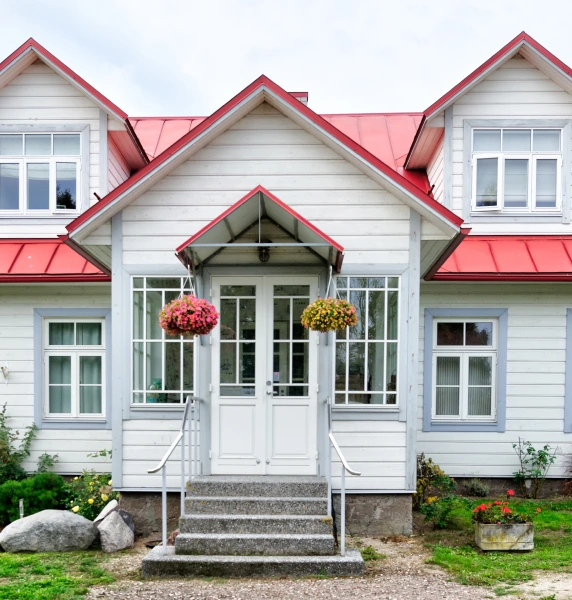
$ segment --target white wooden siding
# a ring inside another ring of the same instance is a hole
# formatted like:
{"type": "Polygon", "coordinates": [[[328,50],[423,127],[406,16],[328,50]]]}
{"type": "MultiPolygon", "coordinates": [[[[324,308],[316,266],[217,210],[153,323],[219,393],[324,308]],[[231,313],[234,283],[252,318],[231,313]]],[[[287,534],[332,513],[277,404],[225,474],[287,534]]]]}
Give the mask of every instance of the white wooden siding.
{"type": "MultiPolygon", "coordinates": [[[[421,291],[421,316],[425,308],[445,307],[450,308],[475,307],[508,308],[508,344],[506,432],[423,432],[422,413],[423,407],[424,331],[421,317],[418,422],[418,451],[430,456],[450,475],[477,477],[498,476],[509,477],[518,469],[517,459],[511,445],[521,436],[530,441],[538,448],[547,443],[553,446],[560,446],[565,454],[571,452],[572,434],[563,434],[566,327],[566,310],[572,307],[572,287],[565,284],[509,284],[425,284],[421,291]]],[[[562,456],[550,471],[549,476],[563,476],[562,456]]]]}
{"type": "MultiPolygon", "coordinates": [[[[453,107],[452,192],[452,209],[459,214],[462,214],[463,192],[463,162],[464,158],[463,137],[464,120],[485,119],[572,119],[572,97],[543,73],[522,57],[517,55],[491,74],[482,82],[456,102],[453,107]]],[[[474,223],[472,233],[524,233],[569,232],[570,226],[556,223],[527,225],[514,223],[494,226],[474,223]]],[[[572,164],[567,164],[566,168],[572,171],[572,164]]]]}
{"type": "MultiPolygon", "coordinates": [[[[72,284],[24,286],[12,284],[0,286],[0,364],[9,363],[9,383],[0,382],[0,405],[7,404],[8,423],[10,427],[22,430],[34,422],[34,385],[43,385],[36,381],[34,375],[34,308],[81,308],[110,307],[110,286],[98,285],[81,286],[72,284]]],[[[59,455],[55,471],[64,474],[78,474],[85,468],[95,468],[99,470],[110,470],[109,460],[88,458],[87,453],[111,449],[111,430],[62,430],[40,429],[32,445],[31,457],[24,465],[26,469],[35,470],[38,456],[45,452],[59,455]]]]}
{"type": "Polygon", "coordinates": [[[444,185],[444,175],[443,171],[444,157],[444,143],[442,139],[430,160],[427,169],[427,175],[430,183],[433,187],[433,196],[438,202],[443,203],[444,185]]]}
{"type": "Polygon", "coordinates": [[[109,193],[124,181],[129,178],[130,170],[125,159],[114,141],[110,138],[108,138],[108,179],[109,193]]]}
{"type": "Polygon", "coordinates": [[[406,263],[408,259],[409,235],[409,208],[334,152],[273,108],[263,104],[162,180],[123,211],[124,264],[175,263],[174,249],[247,193],[261,184],[346,248],[344,263],[406,263]]]}
{"type": "MultiPolygon", "coordinates": [[[[99,192],[99,107],[40,60],[37,60],[0,91],[0,125],[41,124],[61,125],[70,124],[85,126],[89,124],[89,165],[82,165],[82,176],[89,178],[89,203],[93,204],[95,200],[94,192],[99,192]]],[[[0,237],[46,237],[66,233],[65,225],[70,219],[64,220],[59,217],[54,218],[30,219],[0,219],[0,237]]]]}

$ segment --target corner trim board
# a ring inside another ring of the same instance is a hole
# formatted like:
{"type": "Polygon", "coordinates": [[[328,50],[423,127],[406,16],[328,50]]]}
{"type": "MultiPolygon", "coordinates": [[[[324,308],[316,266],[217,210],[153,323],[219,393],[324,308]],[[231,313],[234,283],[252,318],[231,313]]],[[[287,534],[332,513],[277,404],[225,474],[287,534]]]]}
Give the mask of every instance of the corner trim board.
{"type": "Polygon", "coordinates": [[[566,315],[566,335],[565,374],[565,385],[564,408],[564,433],[572,433],[572,308],[568,308],[566,315]]]}

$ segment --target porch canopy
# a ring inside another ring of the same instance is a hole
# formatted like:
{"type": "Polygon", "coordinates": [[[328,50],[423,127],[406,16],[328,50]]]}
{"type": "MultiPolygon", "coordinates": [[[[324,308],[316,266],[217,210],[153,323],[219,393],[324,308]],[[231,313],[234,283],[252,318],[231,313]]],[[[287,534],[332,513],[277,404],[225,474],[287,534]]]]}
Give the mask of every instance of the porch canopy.
{"type": "Polygon", "coordinates": [[[194,271],[210,262],[225,249],[251,249],[254,253],[266,248],[271,254],[273,248],[285,250],[305,249],[322,263],[332,267],[337,272],[341,270],[344,248],[337,243],[262,186],[258,186],[220,215],[176,249],[176,255],[183,264],[194,271]],[[281,241],[273,242],[265,224],[270,224],[274,231],[279,231],[281,241]]]}

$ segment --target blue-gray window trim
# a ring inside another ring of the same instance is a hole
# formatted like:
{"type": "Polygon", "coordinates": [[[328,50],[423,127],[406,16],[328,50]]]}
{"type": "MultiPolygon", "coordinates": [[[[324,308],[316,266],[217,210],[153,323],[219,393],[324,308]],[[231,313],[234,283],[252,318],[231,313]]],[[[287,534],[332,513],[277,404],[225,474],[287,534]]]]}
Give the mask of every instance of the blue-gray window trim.
{"type": "Polygon", "coordinates": [[[34,422],[38,429],[73,429],[77,430],[98,429],[111,429],[111,366],[112,362],[111,349],[111,309],[105,308],[44,308],[42,309],[34,309],[34,422]],[[43,355],[44,351],[43,342],[43,323],[45,318],[92,318],[104,318],[105,336],[106,341],[105,356],[106,382],[106,415],[104,419],[97,421],[75,419],[47,420],[43,418],[43,397],[44,393],[43,378],[43,355]]]}
{"type": "Polygon", "coordinates": [[[487,431],[504,432],[506,425],[506,401],[507,365],[508,313],[508,309],[478,308],[426,308],[424,315],[424,366],[423,389],[423,431],[467,431],[480,432],[487,431]],[[433,344],[433,320],[440,317],[479,318],[498,318],[498,333],[497,356],[498,371],[497,376],[497,422],[432,422],[432,395],[433,377],[432,366],[433,344]]]}
{"type": "Polygon", "coordinates": [[[572,308],[568,308],[566,316],[566,343],[565,366],[565,387],[564,410],[564,433],[572,433],[572,308]]]}

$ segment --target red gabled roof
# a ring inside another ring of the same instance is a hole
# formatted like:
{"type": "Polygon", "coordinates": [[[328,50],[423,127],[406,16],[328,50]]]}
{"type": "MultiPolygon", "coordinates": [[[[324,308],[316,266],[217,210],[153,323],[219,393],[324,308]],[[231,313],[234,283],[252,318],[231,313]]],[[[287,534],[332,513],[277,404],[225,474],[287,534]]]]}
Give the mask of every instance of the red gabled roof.
{"type": "Polygon", "coordinates": [[[110,204],[135,184],[147,176],[176,153],[212,126],[249,96],[263,88],[267,89],[302,115],[382,173],[389,179],[455,226],[460,226],[463,222],[461,218],[419,189],[419,188],[329,122],[303,104],[268,78],[263,75],[248,86],[228,102],[174,143],[148,164],[67,226],[68,232],[72,232],[110,204]]]}
{"type": "Polygon", "coordinates": [[[81,282],[110,281],[110,277],[58,239],[2,239],[0,243],[0,283],[68,282],[81,282]]]}
{"type": "Polygon", "coordinates": [[[470,236],[464,239],[431,279],[443,281],[572,281],[572,236],[532,236],[470,236]]]}

